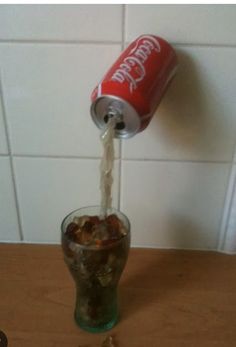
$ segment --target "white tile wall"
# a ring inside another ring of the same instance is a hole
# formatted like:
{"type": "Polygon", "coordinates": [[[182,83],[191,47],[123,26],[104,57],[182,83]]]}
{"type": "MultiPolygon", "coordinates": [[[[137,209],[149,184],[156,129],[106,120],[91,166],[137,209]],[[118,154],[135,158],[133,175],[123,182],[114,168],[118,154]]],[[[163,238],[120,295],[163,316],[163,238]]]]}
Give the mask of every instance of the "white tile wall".
{"type": "Polygon", "coordinates": [[[101,151],[98,132],[92,121],[89,113],[90,101],[90,95],[93,88],[119,53],[120,45],[84,45],[64,44],[60,45],[46,44],[1,44],[0,49],[0,55],[2,74],[2,81],[5,99],[6,111],[9,121],[12,150],[13,154],[80,156],[100,156],[101,151]]]}
{"type": "Polygon", "coordinates": [[[208,44],[221,44],[236,45],[236,39],[235,33],[236,29],[236,5],[129,5],[127,9],[127,23],[126,40],[131,41],[137,36],[144,33],[150,33],[157,34],[161,37],[165,37],[169,41],[173,43],[208,44]]]}
{"type": "Polygon", "coordinates": [[[0,241],[19,241],[20,237],[18,223],[17,218],[16,207],[14,199],[14,192],[12,182],[12,178],[9,159],[8,157],[0,157],[0,204],[1,208],[0,209],[0,241]]]}
{"type": "MultiPolygon", "coordinates": [[[[92,205],[97,205],[100,203],[99,180],[99,160],[83,159],[73,159],[25,158],[15,158],[14,161],[20,208],[23,230],[24,240],[36,242],[59,242],[60,238],[60,224],[65,216],[72,211],[80,207],[92,205]]],[[[117,162],[115,168],[113,205],[117,208],[118,192],[117,179],[118,167],[117,162]]]]}
{"type": "Polygon", "coordinates": [[[121,16],[122,12],[121,5],[32,5],[19,5],[12,6],[4,5],[0,5],[0,38],[4,40],[12,39],[17,40],[85,40],[95,41],[98,40],[121,41],[122,20],[121,16]]]}
{"type": "MultiPolygon", "coordinates": [[[[40,5],[0,5],[0,68],[10,150],[9,158],[4,124],[0,106],[0,225],[0,241],[20,241],[16,204],[22,226],[24,242],[59,242],[61,220],[71,210],[87,205],[98,204],[100,200],[98,167],[101,150],[98,131],[90,118],[90,93],[127,42],[143,33],[155,33],[175,44],[180,62],[178,74],[155,115],[149,127],[142,133],[129,140],[123,140],[121,154],[116,140],[116,154],[119,158],[115,167],[114,206],[120,207],[130,219],[132,224],[133,245],[159,247],[218,249],[222,240],[220,226],[229,214],[226,196],[232,196],[231,169],[236,156],[234,149],[236,141],[235,73],[236,67],[236,5],[40,5]],[[17,205],[15,199],[12,177],[15,177],[17,205]],[[8,163],[13,160],[13,169],[8,163]]],[[[236,249],[235,237],[224,235],[225,240],[233,240],[230,249],[236,249]]]]}
{"type": "Polygon", "coordinates": [[[138,246],[145,246],[183,248],[197,248],[203,249],[212,248],[216,248],[220,229],[220,223],[229,171],[229,165],[227,164],[160,162],[133,161],[124,163],[123,170],[121,205],[122,209],[126,212],[130,219],[132,228],[132,244],[138,246]]]}
{"type": "Polygon", "coordinates": [[[236,252],[236,165],[232,165],[228,186],[227,193],[225,201],[223,213],[221,225],[221,230],[218,245],[218,250],[225,252],[232,253],[236,252]]]}
{"type": "Polygon", "coordinates": [[[236,165],[233,165],[232,170],[233,182],[232,191],[229,208],[228,213],[229,211],[228,218],[228,219],[225,231],[225,237],[222,244],[222,248],[221,250],[231,253],[235,253],[236,251],[236,165]]]}
{"type": "Polygon", "coordinates": [[[131,141],[124,142],[124,154],[126,158],[137,158],[188,160],[215,160],[226,161],[232,159],[236,137],[235,95],[236,85],[236,80],[234,72],[236,59],[236,49],[232,48],[212,47],[182,47],[177,49],[179,60],[179,71],[171,87],[154,116],[149,127],[141,134],[137,136],[131,141]]]}
{"type": "Polygon", "coordinates": [[[0,155],[3,154],[8,154],[8,149],[6,137],[4,121],[3,114],[3,108],[1,96],[0,97],[0,155]]]}

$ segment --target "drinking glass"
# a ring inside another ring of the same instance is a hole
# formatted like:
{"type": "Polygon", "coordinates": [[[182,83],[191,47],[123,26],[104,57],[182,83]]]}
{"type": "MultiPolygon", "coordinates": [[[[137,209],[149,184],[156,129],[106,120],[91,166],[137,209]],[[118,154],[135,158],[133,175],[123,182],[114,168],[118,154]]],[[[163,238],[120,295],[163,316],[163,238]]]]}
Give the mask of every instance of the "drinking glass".
{"type": "Polygon", "coordinates": [[[70,240],[66,233],[67,226],[73,221],[74,217],[91,216],[99,216],[100,212],[100,206],[91,206],[89,207],[84,207],[72,212],[64,218],[61,227],[61,239],[65,262],[75,282],[76,292],[76,300],[74,313],[75,321],[81,328],[90,332],[102,332],[110,329],[118,322],[118,302],[117,293],[118,283],[126,263],[130,246],[130,224],[128,218],[122,213],[114,208],[110,209],[108,215],[115,214],[122,222],[126,230],[126,234],[122,238],[104,246],[87,245],[82,245],[70,240]]]}

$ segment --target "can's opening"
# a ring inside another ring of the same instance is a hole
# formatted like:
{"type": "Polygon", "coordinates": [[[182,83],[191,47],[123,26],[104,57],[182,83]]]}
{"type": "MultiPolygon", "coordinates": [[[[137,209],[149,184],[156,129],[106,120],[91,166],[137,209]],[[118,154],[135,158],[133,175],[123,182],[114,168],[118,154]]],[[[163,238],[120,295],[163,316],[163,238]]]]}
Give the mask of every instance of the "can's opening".
{"type": "Polygon", "coordinates": [[[104,117],[104,122],[107,123],[110,116],[111,115],[106,114],[104,117]]]}
{"type": "MultiPolygon", "coordinates": [[[[125,123],[121,120],[120,122],[119,119],[116,123],[115,129],[118,130],[123,130],[125,127],[125,123]]],[[[106,114],[104,117],[104,122],[107,123],[109,118],[113,117],[115,115],[110,114],[106,114]]]]}
{"type": "Polygon", "coordinates": [[[123,130],[125,127],[125,123],[122,121],[121,121],[117,123],[115,129],[119,130],[123,130]]]}

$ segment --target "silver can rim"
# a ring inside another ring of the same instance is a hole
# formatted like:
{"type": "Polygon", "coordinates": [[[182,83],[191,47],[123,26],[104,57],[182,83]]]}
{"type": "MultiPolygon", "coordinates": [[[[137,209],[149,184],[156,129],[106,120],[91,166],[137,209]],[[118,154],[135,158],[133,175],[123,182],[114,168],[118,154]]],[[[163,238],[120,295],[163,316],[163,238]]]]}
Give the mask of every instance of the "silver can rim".
{"type": "Polygon", "coordinates": [[[93,101],[90,108],[90,113],[93,120],[96,125],[99,129],[102,129],[105,123],[100,121],[100,120],[95,111],[97,103],[102,99],[105,98],[119,102],[131,109],[135,119],[136,119],[137,125],[133,131],[127,132],[129,131],[115,129],[115,137],[121,139],[126,139],[131,138],[137,134],[140,130],[141,126],[141,121],[139,115],[133,106],[128,102],[120,97],[109,94],[102,94],[93,101]]]}

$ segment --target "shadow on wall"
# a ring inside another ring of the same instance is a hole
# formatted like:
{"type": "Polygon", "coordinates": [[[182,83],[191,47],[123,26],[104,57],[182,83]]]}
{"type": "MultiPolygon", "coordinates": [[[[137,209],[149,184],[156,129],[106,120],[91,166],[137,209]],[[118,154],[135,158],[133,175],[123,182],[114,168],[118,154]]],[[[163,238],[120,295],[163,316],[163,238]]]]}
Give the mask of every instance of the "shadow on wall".
{"type": "MultiPolygon", "coordinates": [[[[215,243],[209,235],[209,232],[198,224],[194,223],[191,217],[182,216],[173,214],[169,215],[169,222],[168,224],[170,243],[174,248],[179,249],[194,249],[198,250],[207,249],[216,249],[217,245],[213,243],[215,243]],[[188,246],[191,245],[191,247],[188,246]]],[[[215,236],[214,240],[218,239],[215,236]]]]}
{"type": "MultiPolygon", "coordinates": [[[[173,146],[174,145],[181,150],[183,149],[189,153],[189,160],[193,159],[197,156],[199,158],[213,157],[222,151],[222,143],[227,136],[227,130],[224,126],[223,115],[224,109],[220,102],[215,89],[205,75],[203,66],[198,66],[198,61],[184,50],[176,49],[179,61],[179,68],[177,74],[172,83],[155,115],[158,121],[152,123],[152,126],[160,128],[164,138],[173,146]],[[216,109],[218,114],[222,115],[222,119],[214,115],[216,109]]],[[[155,129],[152,131],[155,133],[155,129]]]]}
{"type": "MultiPolygon", "coordinates": [[[[153,128],[153,134],[158,133],[157,128],[161,129],[163,136],[179,153],[183,152],[180,158],[192,160],[214,160],[219,159],[218,155],[224,154],[224,141],[227,141],[229,127],[224,121],[223,117],[224,105],[219,101],[221,100],[213,83],[214,81],[208,80],[205,66],[202,66],[202,62],[195,55],[191,56],[188,52],[178,49],[179,69],[176,77],[173,81],[172,85],[166,94],[160,107],[156,113],[156,121],[152,123],[153,128]]],[[[167,224],[169,243],[172,247],[179,248],[187,248],[189,247],[199,249],[216,248],[214,236],[209,234],[202,223],[196,224],[196,219],[191,218],[191,207],[194,208],[194,194],[198,195],[198,191],[189,184],[184,193],[184,200],[189,199],[188,207],[190,214],[187,211],[184,216],[183,210],[176,214],[171,211],[167,211],[167,224]]],[[[193,186],[200,189],[201,187],[197,184],[193,182],[193,186]]],[[[199,177],[195,176],[190,178],[197,181],[199,177]]],[[[183,200],[183,207],[185,203],[183,200]]]]}

